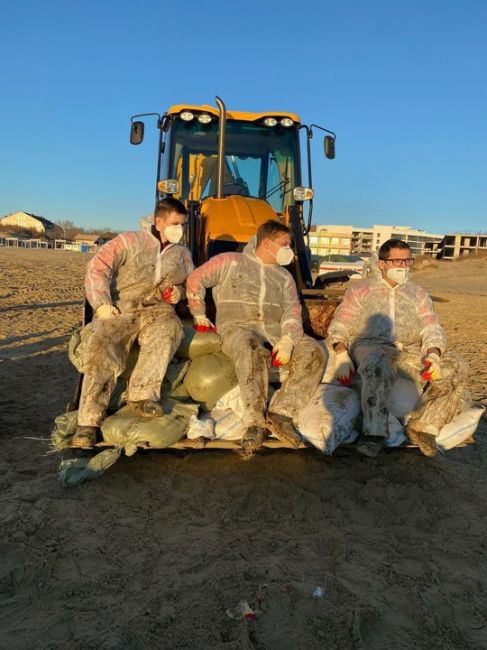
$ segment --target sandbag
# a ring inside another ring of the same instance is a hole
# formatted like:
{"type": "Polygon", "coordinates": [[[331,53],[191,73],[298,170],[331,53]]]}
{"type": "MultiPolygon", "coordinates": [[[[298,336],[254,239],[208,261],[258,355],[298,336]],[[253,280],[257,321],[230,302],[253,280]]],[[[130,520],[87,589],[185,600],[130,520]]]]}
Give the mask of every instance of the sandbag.
{"type": "Polygon", "coordinates": [[[177,361],[173,359],[169,364],[166,371],[163,382],[163,390],[169,392],[182,384],[184,377],[188,370],[190,365],[190,361],[177,361]]]}
{"type": "Polygon", "coordinates": [[[191,416],[198,414],[198,406],[194,404],[185,404],[172,400],[163,400],[163,405],[165,413],[163,417],[149,418],[138,416],[128,405],[104,420],[101,426],[101,431],[105,442],[124,448],[125,454],[129,456],[135,453],[138,446],[159,449],[168,447],[184,437],[188,428],[191,416]]]}
{"type": "Polygon", "coordinates": [[[437,445],[440,449],[449,450],[462,443],[473,435],[477,429],[478,423],[486,408],[479,404],[474,404],[469,408],[455,416],[451,422],[443,426],[436,438],[437,445]]]}
{"type": "Polygon", "coordinates": [[[51,445],[57,450],[61,450],[70,447],[72,439],[77,427],[77,419],[78,411],[70,411],[72,412],[67,412],[60,415],[55,418],[55,424],[52,432],[51,433],[51,445]]]}
{"type": "Polygon", "coordinates": [[[390,411],[397,419],[406,419],[414,410],[418,403],[422,394],[421,387],[412,380],[399,375],[393,384],[390,396],[390,411]]]}
{"type": "Polygon", "coordinates": [[[354,427],[361,410],[360,399],[356,391],[345,386],[330,384],[320,384],[306,407],[299,413],[295,423],[303,438],[326,454],[331,454],[341,444],[354,442],[358,435],[354,427]]]}
{"type": "Polygon", "coordinates": [[[222,411],[213,410],[211,416],[214,423],[214,438],[219,440],[234,441],[240,441],[246,430],[245,426],[242,422],[240,416],[230,409],[222,411]]]}
{"type": "Polygon", "coordinates": [[[195,415],[191,416],[187,432],[187,439],[197,439],[202,437],[208,440],[215,439],[214,426],[214,422],[208,413],[199,418],[195,415]]]}
{"type": "Polygon", "coordinates": [[[207,354],[217,353],[221,351],[221,340],[219,335],[215,332],[198,332],[193,328],[193,324],[188,321],[183,321],[183,338],[179,347],[175,354],[176,357],[185,360],[192,360],[207,354]]]}
{"type": "Polygon", "coordinates": [[[64,487],[72,487],[80,484],[87,480],[92,480],[100,476],[118,460],[121,454],[121,448],[106,449],[90,459],[82,458],[64,460],[60,464],[58,472],[58,477],[64,487]]]}
{"type": "Polygon", "coordinates": [[[221,352],[203,355],[192,360],[191,365],[183,380],[184,385],[188,391],[192,399],[200,404],[205,411],[210,411],[214,406],[218,399],[238,383],[233,363],[226,355],[221,352]]]}

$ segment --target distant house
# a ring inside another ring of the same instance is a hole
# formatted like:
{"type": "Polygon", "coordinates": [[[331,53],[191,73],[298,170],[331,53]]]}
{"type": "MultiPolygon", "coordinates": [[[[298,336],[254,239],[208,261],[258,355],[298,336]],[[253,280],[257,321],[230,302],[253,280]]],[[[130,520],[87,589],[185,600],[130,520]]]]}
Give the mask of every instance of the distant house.
{"type": "Polygon", "coordinates": [[[19,211],[0,218],[0,225],[5,226],[29,229],[33,230],[42,235],[49,237],[58,237],[63,235],[62,228],[45,218],[44,217],[23,211],[19,211]]]}
{"type": "Polygon", "coordinates": [[[78,233],[74,238],[74,242],[81,244],[86,244],[90,246],[100,246],[106,243],[107,239],[98,234],[78,233]]]}

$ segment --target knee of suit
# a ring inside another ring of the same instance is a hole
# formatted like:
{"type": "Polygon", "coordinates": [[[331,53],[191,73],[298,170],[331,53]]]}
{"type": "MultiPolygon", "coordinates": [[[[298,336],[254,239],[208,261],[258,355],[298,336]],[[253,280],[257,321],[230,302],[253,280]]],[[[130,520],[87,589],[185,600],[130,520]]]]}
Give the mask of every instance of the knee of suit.
{"type": "Polygon", "coordinates": [[[374,380],[378,381],[382,380],[389,381],[395,378],[395,372],[390,361],[386,356],[386,355],[379,352],[372,352],[359,364],[358,371],[362,378],[370,380],[374,379],[374,380]]]}
{"type": "Polygon", "coordinates": [[[296,344],[293,351],[293,355],[294,359],[302,359],[306,360],[311,359],[317,365],[325,366],[328,356],[327,350],[314,339],[308,336],[304,335],[296,344]]]}

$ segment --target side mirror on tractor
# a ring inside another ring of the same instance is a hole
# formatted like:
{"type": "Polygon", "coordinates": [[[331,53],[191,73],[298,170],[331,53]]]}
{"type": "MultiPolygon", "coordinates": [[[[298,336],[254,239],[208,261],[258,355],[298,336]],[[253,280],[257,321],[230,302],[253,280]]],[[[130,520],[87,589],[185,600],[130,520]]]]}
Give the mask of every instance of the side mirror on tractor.
{"type": "Polygon", "coordinates": [[[131,123],[130,143],[134,145],[138,145],[142,143],[144,135],[144,123],[141,121],[136,121],[131,123]]]}
{"type": "Polygon", "coordinates": [[[330,159],[334,159],[335,157],[335,138],[331,136],[325,136],[324,141],[324,150],[326,158],[330,159]]]}

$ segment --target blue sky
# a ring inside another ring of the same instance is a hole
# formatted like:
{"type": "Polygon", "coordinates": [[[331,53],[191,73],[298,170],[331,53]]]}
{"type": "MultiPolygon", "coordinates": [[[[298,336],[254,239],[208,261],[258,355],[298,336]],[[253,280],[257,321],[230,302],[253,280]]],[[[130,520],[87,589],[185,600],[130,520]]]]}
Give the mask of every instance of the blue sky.
{"type": "Polygon", "coordinates": [[[53,219],[68,219],[86,227],[107,225],[118,230],[137,228],[137,219],[153,209],[156,142],[156,129],[146,128],[146,140],[140,148],[128,144],[130,114],[163,110],[176,103],[214,103],[215,93],[221,96],[229,108],[244,110],[288,110],[298,113],[305,123],[316,122],[337,132],[337,157],[333,162],[324,159],[319,138],[314,144],[315,222],[363,225],[389,223],[412,226],[434,232],[487,230],[487,3],[481,0],[347,1],[262,2],[254,0],[227,2],[166,1],[86,0],[4,0],[0,9],[2,99],[0,113],[3,129],[0,162],[0,215],[21,209],[53,219]]]}

